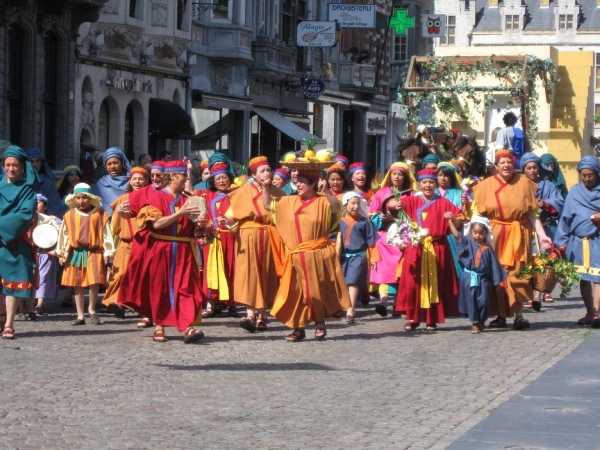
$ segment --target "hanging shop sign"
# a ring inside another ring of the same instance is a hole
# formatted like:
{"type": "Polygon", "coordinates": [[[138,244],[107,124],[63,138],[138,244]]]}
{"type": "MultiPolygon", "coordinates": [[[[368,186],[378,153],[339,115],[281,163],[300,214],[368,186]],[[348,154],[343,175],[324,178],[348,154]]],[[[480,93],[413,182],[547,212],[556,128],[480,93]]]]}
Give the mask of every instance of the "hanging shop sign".
{"type": "Polygon", "coordinates": [[[367,134],[371,134],[384,135],[386,134],[386,130],[387,118],[385,115],[366,112],[366,126],[367,134]]]}
{"type": "Polygon", "coordinates": [[[306,98],[317,99],[325,93],[325,85],[323,81],[319,79],[315,78],[307,78],[305,84],[304,95],[306,98]]]}
{"type": "Polygon", "coordinates": [[[331,47],[335,45],[336,41],[335,35],[336,27],[336,22],[320,21],[302,21],[297,26],[297,45],[303,47],[331,47]]]}
{"type": "Polygon", "coordinates": [[[335,4],[333,3],[328,5],[328,17],[330,21],[337,21],[341,28],[374,28],[375,24],[376,10],[375,5],[343,4],[335,4]]]}
{"type": "Polygon", "coordinates": [[[428,37],[432,38],[439,37],[446,37],[446,15],[434,14],[421,14],[421,21],[422,37],[428,37]]]}

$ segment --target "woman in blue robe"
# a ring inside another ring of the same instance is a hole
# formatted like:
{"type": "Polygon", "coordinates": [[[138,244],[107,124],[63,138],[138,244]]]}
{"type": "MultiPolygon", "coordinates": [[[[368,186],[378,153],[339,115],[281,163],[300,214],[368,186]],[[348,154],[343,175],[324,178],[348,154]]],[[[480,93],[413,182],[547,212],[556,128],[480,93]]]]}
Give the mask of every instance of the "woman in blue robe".
{"type": "Polygon", "coordinates": [[[28,158],[31,162],[37,173],[39,180],[35,187],[36,194],[40,194],[49,200],[48,201],[47,206],[49,214],[58,217],[62,217],[64,213],[62,201],[58,192],[54,173],[48,164],[42,152],[37,149],[31,149],[26,152],[28,158]]]}
{"type": "MultiPolygon", "coordinates": [[[[447,199],[457,207],[462,209],[464,205],[463,196],[463,191],[461,187],[462,179],[458,173],[458,168],[452,162],[440,162],[437,167],[437,171],[438,187],[435,192],[441,196],[447,199]]],[[[456,245],[456,240],[452,234],[448,234],[447,239],[451,252],[457,276],[460,280],[463,270],[459,260],[456,245]]]]}
{"type": "Polygon", "coordinates": [[[540,159],[542,164],[549,169],[552,173],[550,180],[558,189],[563,197],[566,198],[568,191],[566,181],[563,174],[561,170],[557,159],[552,154],[546,153],[541,156],[540,159]]]}
{"type": "MultiPolygon", "coordinates": [[[[548,178],[552,177],[552,172],[542,164],[541,160],[538,156],[531,152],[526,152],[521,159],[521,167],[526,177],[537,184],[536,193],[537,204],[540,211],[540,220],[548,237],[553,239],[555,234],[559,218],[564,206],[564,198],[558,189],[548,178]]],[[[537,311],[541,310],[540,292],[534,291],[534,298],[524,304],[524,308],[532,308],[537,311]]],[[[532,254],[536,254],[540,252],[537,234],[534,232],[532,236],[532,254]]],[[[550,294],[544,294],[544,302],[553,302],[554,300],[550,294]]]]}
{"type": "Polygon", "coordinates": [[[600,168],[600,162],[593,156],[586,156],[578,163],[577,170],[580,174],[581,182],[575,185],[568,194],[562,214],[560,218],[554,242],[564,253],[565,258],[574,264],[576,270],[581,276],[580,290],[587,312],[585,316],[577,322],[581,325],[591,325],[595,328],[600,328],[600,319],[598,314],[600,309],[600,168]]]}
{"type": "Polygon", "coordinates": [[[103,163],[109,173],[104,176],[92,186],[92,193],[98,196],[102,199],[101,207],[112,217],[113,211],[110,205],[119,197],[124,194],[129,184],[129,174],[131,167],[128,159],[121,149],[114,147],[107,149],[103,158],[103,163]]]}
{"type": "MultiPolygon", "coordinates": [[[[10,145],[3,154],[3,166],[4,172],[0,177],[0,288],[6,303],[6,323],[0,323],[3,339],[14,339],[14,320],[17,304],[17,299],[22,300],[30,298],[33,293],[34,283],[34,253],[28,233],[35,217],[37,206],[37,199],[35,187],[39,182],[37,173],[24,151],[15,145],[10,145]]],[[[4,310],[4,303],[0,309],[4,310]]]]}

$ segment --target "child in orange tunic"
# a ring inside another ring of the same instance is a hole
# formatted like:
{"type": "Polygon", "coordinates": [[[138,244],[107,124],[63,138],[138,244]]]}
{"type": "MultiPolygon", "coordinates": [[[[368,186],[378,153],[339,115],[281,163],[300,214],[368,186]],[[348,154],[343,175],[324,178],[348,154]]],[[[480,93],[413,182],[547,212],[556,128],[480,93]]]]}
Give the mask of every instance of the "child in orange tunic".
{"type": "Polygon", "coordinates": [[[97,325],[101,323],[95,310],[100,284],[106,284],[106,267],[115,252],[114,240],[110,227],[108,214],[100,206],[100,198],[93,194],[89,186],[83,182],[75,186],[72,196],[67,198],[65,203],[72,209],[65,214],[59,234],[59,240],[56,252],[59,257],[60,264],[65,266],[62,277],[62,285],[74,288],[77,313],[77,319],[71,325],[85,325],[84,310],[84,290],[89,287],[89,303],[88,310],[92,323],[97,325]]]}

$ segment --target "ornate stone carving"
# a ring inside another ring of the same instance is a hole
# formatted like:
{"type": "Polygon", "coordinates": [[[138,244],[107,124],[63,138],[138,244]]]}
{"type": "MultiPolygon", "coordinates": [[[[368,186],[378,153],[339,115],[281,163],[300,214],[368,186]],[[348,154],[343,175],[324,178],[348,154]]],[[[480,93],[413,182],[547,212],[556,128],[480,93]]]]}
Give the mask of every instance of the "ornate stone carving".
{"type": "Polygon", "coordinates": [[[169,58],[176,58],[176,64],[179,68],[184,69],[186,68],[186,52],[188,48],[188,41],[178,39],[170,38],[152,38],[151,43],[155,48],[159,48],[163,49],[165,56],[169,58]]]}
{"type": "Polygon", "coordinates": [[[81,123],[82,126],[88,124],[95,125],[95,119],[93,111],[94,103],[93,93],[86,91],[82,92],[82,100],[81,123]]]}
{"type": "Polygon", "coordinates": [[[119,6],[120,0],[108,0],[104,7],[101,11],[101,13],[108,14],[118,14],[119,12],[119,6]]]}
{"type": "Polygon", "coordinates": [[[151,26],[164,27],[168,26],[168,3],[152,3],[151,26]]]}

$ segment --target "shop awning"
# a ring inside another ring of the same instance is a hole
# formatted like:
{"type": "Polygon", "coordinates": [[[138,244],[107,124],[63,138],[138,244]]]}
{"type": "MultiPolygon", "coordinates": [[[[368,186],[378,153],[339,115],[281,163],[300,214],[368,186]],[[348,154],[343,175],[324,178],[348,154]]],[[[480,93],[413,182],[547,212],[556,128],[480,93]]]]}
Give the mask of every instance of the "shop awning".
{"type": "Polygon", "coordinates": [[[194,137],[195,133],[192,119],[188,113],[179,105],[168,100],[151,98],[149,104],[149,126],[148,130],[149,136],[157,135],[158,137],[166,139],[190,139],[194,137]]]}
{"type": "Polygon", "coordinates": [[[294,123],[275,111],[256,107],[252,109],[256,114],[286,135],[297,141],[310,138],[315,139],[316,144],[326,144],[327,141],[312,134],[294,123]]]}

